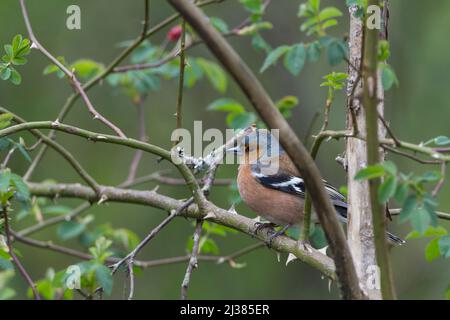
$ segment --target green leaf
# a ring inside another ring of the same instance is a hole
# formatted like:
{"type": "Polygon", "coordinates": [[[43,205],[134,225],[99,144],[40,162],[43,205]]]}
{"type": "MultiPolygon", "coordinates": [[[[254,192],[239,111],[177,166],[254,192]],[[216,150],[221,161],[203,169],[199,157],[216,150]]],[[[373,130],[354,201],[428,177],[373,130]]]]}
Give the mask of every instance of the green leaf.
{"type": "Polygon", "coordinates": [[[25,65],[27,63],[27,59],[23,57],[16,57],[11,61],[13,65],[25,65]]]}
{"type": "Polygon", "coordinates": [[[15,53],[21,48],[22,38],[23,37],[19,34],[13,38],[12,45],[12,51],[15,53]]]}
{"type": "Polygon", "coordinates": [[[305,47],[303,43],[300,43],[295,45],[291,47],[285,56],[284,63],[285,67],[289,70],[291,74],[295,76],[299,75],[304,66],[306,58],[307,53],[305,47]]]}
{"type": "Polygon", "coordinates": [[[434,139],[434,143],[437,145],[442,146],[450,144],[450,138],[449,138],[446,136],[439,136],[435,138],[434,139]]]}
{"type": "Polygon", "coordinates": [[[201,67],[205,73],[211,83],[215,89],[222,93],[224,93],[227,89],[227,77],[225,73],[221,67],[215,63],[207,60],[203,58],[197,58],[197,62],[201,67]]]}
{"type": "Polygon", "coordinates": [[[95,269],[95,277],[99,284],[107,295],[109,295],[112,293],[113,283],[113,279],[110,268],[100,264],[96,264],[95,269]]]}
{"type": "Polygon", "coordinates": [[[380,66],[382,73],[381,78],[382,76],[382,84],[385,91],[387,91],[393,87],[394,83],[397,87],[399,83],[399,82],[394,70],[393,70],[391,66],[385,63],[381,63],[380,66]]]}
{"type": "Polygon", "coordinates": [[[220,32],[223,33],[228,33],[229,31],[228,25],[227,25],[225,21],[220,18],[216,17],[210,17],[209,19],[211,24],[220,32]]]}
{"type": "Polygon", "coordinates": [[[378,192],[378,199],[379,203],[383,204],[387,202],[395,193],[397,186],[397,177],[395,176],[389,175],[383,182],[380,186],[378,192]]]}
{"type": "Polygon", "coordinates": [[[211,254],[218,255],[220,250],[218,246],[214,240],[210,238],[204,238],[203,237],[204,241],[201,241],[201,245],[200,252],[206,254],[211,254]]]}
{"type": "Polygon", "coordinates": [[[4,62],[9,62],[13,59],[14,55],[13,47],[10,45],[8,44],[4,46],[4,51],[5,49],[6,56],[8,59],[9,60],[4,62]]]}
{"type": "Polygon", "coordinates": [[[317,61],[320,57],[321,51],[321,47],[319,42],[317,41],[310,43],[307,48],[307,58],[311,61],[317,61]]]}
{"type": "Polygon", "coordinates": [[[0,193],[4,193],[7,192],[10,185],[11,174],[10,170],[6,169],[7,170],[3,170],[0,175],[0,193]]]}
{"type": "Polygon", "coordinates": [[[11,69],[11,74],[10,81],[15,85],[20,85],[22,81],[22,78],[20,74],[15,69],[11,69]]]}
{"type": "Polygon", "coordinates": [[[403,223],[403,222],[407,221],[416,209],[417,207],[417,197],[414,193],[413,195],[408,196],[403,205],[399,218],[399,222],[403,223]]]}
{"type": "Polygon", "coordinates": [[[290,46],[283,45],[275,49],[268,54],[260,70],[260,73],[263,73],[268,68],[276,63],[284,54],[290,50],[290,46]]]}
{"type": "Polygon", "coordinates": [[[27,184],[23,181],[22,177],[19,176],[15,174],[11,174],[11,184],[15,187],[16,197],[17,197],[22,200],[29,200],[30,198],[30,193],[27,184]]]}
{"type": "Polygon", "coordinates": [[[227,123],[231,129],[239,129],[246,128],[251,125],[255,123],[256,119],[256,117],[254,113],[249,112],[245,112],[245,113],[236,114],[232,114],[233,116],[231,120],[227,119],[227,123]]]}
{"type": "Polygon", "coordinates": [[[381,177],[385,175],[386,172],[384,166],[380,164],[370,166],[361,170],[355,175],[354,179],[357,180],[368,180],[381,177]]]}
{"type": "Polygon", "coordinates": [[[57,233],[59,237],[63,240],[68,240],[76,237],[82,234],[86,228],[86,225],[78,222],[76,221],[66,221],[58,226],[57,233]]]}
{"type": "Polygon", "coordinates": [[[394,196],[395,200],[399,203],[403,203],[407,197],[408,195],[409,188],[408,184],[404,183],[397,185],[397,189],[394,196]]]}
{"type": "Polygon", "coordinates": [[[246,112],[244,108],[241,104],[234,100],[229,98],[223,98],[215,101],[209,105],[208,104],[207,110],[220,111],[237,113],[241,113],[246,112]]]}
{"type": "Polygon", "coordinates": [[[425,254],[426,260],[430,262],[434,260],[440,256],[439,243],[439,238],[435,238],[429,242],[425,249],[425,254]]]}
{"type": "Polygon", "coordinates": [[[0,69],[0,78],[5,81],[9,79],[11,75],[12,71],[11,72],[11,68],[7,67],[4,67],[0,69]]]}
{"type": "Polygon", "coordinates": [[[444,236],[439,239],[439,251],[442,257],[443,256],[445,258],[450,258],[450,236],[448,235],[444,236]]]}
{"type": "Polygon", "coordinates": [[[327,46],[328,54],[328,61],[331,66],[335,66],[339,64],[346,58],[348,49],[346,44],[342,41],[337,39],[335,39],[327,46]]]}
{"type": "Polygon", "coordinates": [[[391,161],[386,161],[382,164],[386,172],[390,174],[391,175],[396,176],[398,172],[398,170],[395,164],[391,161]]]}
{"type": "Polygon", "coordinates": [[[412,227],[416,230],[421,234],[424,234],[432,222],[432,218],[431,217],[430,212],[423,207],[419,207],[414,210],[411,215],[409,220],[410,220],[412,227]]]}
{"type": "Polygon", "coordinates": [[[448,234],[447,230],[444,228],[440,226],[436,227],[430,226],[425,232],[423,235],[416,231],[413,231],[408,234],[406,238],[409,239],[416,239],[424,237],[440,237],[448,234]]]}
{"type": "Polygon", "coordinates": [[[8,113],[4,113],[0,115],[0,129],[3,129],[7,127],[11,124],[11,120],[15,117],[12,114],[8,113]]]}
{"type": "Polygon", "coordinates": [[[75,69],[76,74],[81,78],[85,79],[89,79],[100,73],[104,70],[104,65],[93,60],[89,59],[81,59],[76,61],[68,68],[73,69],[75,69]]]}
{"type": "Polygon", "coordinates": [[[323,21],[327,19],[338,17],[342,16],[342,12],[338,9],[334,7],[327,7],[320,11],[319,16],[319,20],[323,21]]]}
{"type": "Polygon", "coordinates": [[[291,116],[291,109],[298,105],[298,98],[294,96],[286,96],[276,102],[276,105],[279,110],[283,116],[283,117],[288,118],[291,116]]]}

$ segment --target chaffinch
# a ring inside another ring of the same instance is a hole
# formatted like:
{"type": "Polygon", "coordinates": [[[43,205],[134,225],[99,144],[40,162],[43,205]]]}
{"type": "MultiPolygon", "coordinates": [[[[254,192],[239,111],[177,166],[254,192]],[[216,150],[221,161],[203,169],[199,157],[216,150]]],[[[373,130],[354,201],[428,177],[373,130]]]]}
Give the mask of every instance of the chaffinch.
{"type": "MultiPolygon", "coordinates": [[[[243,137],[237,142],[237,146],[226,150],[238,155],[240,165],[238,170],[237,183],[240,196],[247,205],[260,216],[266,219],[271,223],[258,223],[255,233],[263,228],[279,226],[284,226],[280,231],[272,233],[269,239],[270,243],[276,237],[284,233],[292,226],[302,224],[304,210],[305,184],[293,162],[285,152],[277,140],[267,129],[256,129],[243,137]]],[[[344,197],[336,188],[324,181],[326,190],[336,210],[339,220],[347,224],[347,204],[344,197]]],[[[404,244],[404,240],[388,232],[387,234],[389,241],[396,245],[404,244]]],[[[313,211],[311,219],[314,223],[318,223],[317,215],[313,211]]]]}

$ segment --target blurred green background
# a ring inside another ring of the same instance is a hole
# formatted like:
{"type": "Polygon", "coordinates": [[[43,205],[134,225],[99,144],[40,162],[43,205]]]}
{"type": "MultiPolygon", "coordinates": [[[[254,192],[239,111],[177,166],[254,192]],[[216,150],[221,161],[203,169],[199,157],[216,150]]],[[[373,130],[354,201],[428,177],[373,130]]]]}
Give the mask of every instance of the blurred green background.
{"type": "MultiPolygon", "coordinates": [[[[390,37],[392,56],[390,60],[400,81],[400,86],[387,92],[386,115],[398,137],[416,143],[440,135],[450,135],[448,120],[450,116],[450,42],[446,41],[450,27],[450,1],[434,0],[433,5],[417,0],[396,0],[391,3],[390,37]]],[[[35,32],[41,43],[55,55],[64,55],[69,62],[84,57],[108,64],[120,51],[116,44],[136,37],[141,27],[143,1],[95,0],[45,0],[28,2],[30,16],[35,32]],[[66,9],[69,4],[80,4],[82,12],[82,30],[70,31],[65,28],[66,9]]],[[[303,263],[295,262],[285,266],[285,255],[279,262],[274,251],[262,248],[238,260],[247,264],[242,270],[203,261],[193,275],[188,297],[200,299],[331,299],[339,297],[337,287],[333,284],[329,293],[327,280],[323,280],[318,272],[303,263]]],[[[250,47],[250,37],[230,38],[232,45],[256,73],[274,100],[293,94],[299,98],[300,106],[295,109],[290,123],[302,139],[314,114],[323,108],[327,90],[319,87],[322,76],[333,71],[346,71],[345,64],[332,69],[323,57],[318,63],[307,63],[299,78],[293,77],[279,64],[262,74],[257,73],[266,56],[250,47]]],[[[23,83],[18,87],[4,81],[0,81],[0,105],[12,110],[28,120],[53,120],[72,91],[66,81],[41,74],[48,61],[34,50],[27,65],[21,69],[23,83]]],[[[424,257],[425,240],[411,240],[403,247],[392,250],[391,254],[398,296],[403,299],[441,299],[450,281],[449,262],[441,258],[429,264],[424,257]]],[[[112,145],[95,145],[79,138],[58,134],[58,141],[64,144],[100,183],[108,185],[118,184],[124,180],[133,154],[130,150],[112,145]]],[[[170,135],[175,125],[176,81],[162,81],[160,91],[150,93],[145,106],[147,129],[151,143],[170,148],[170,135]]],[[[113,227],[129,228],[142,237],[165,217],[165,213],[152,208],[111,203],[93,208],[88,213],[95,215],[95,224],[110,222],[113,227]]],[[[181,264],[147,269],[137,278],[136,299],[177,299],[186,264],[181,264]]],[[[291,44],[306,38],[299,30],[300,21],[296,14],[301,1],[277,0],[270,5],[266,17],[276,27],[262,33],[273,47],[283,44],[291,44]]],[[[99,111],[125,131],[130,136],[137,136],[136,108],[124,97],[105,84],[90,91],[89,96],[99,111]]],[[[185,94],[184,123],[186,128],[191,128],[194,120],[202,120],[204,128],[226,128],[223,114],[205,111],[206,106],[220,96],[205,80],[185,94]]],[[[186,254],[186,243],[193,231],[193,226],[184,219],[178,219],[165,229],[139,254],[139,259],[153,259],[186,254]]],[[[25,265],[35,279],[43,278],[48,266],[60,271],[78,260],[49,251],[18,245],[25,265]]],[[[15,34],[26,34],[18,0],[1,0],[0,5],[0,44],[9,43],[15,34]]],[[[78,182],[78,177],[60,156],[50,150],[34,175],[33,182],[51,178],[61,182],[78,182]]],[[[345,174],[333,158],[343,150],[343,143],[329,142],[320,151],[318,162],[325,178],[337,186],[345,184],[345,174]]],[[[221,17],[231,26],[238,25],[247,15],[237,0],[228,0],[221,4],[209,6],[206,10],[208,14],[221,17]]],[[[91,119],[82,103],[78,102],[65,122],[96,131],[110,132],[91,119]]],[[[254,242],[250,237],[239,234],[217,239],[222,254],[228,254],[254,242]]],[[[340,92],[332,110],[330,128],[339,129],[345,126],[344,94],[340,92]]],[[[151,0],[151,25],[154,25],[173,12],[165,0],[151,0]]],[[[166,163],[158,163],[153,156],[145,155],[138,173],[143,175],[169,167],[166,163]]],[[[228,207],[227,187],[214,187],[211,201],[222,207],[228,207]]],[[[427,169],[411,161],[391,156],[404,172],[420,172],[427,169]]],[[[160,186],[159,192],[178,198],[189,196],[185,187],[160,186]]],[[[439,197],[441,211],[450,211],[450,184],[446,183],[439,197]]],[[[235,98],[252,109],[231,79],[229,89],[224,96],[235,98]]],[[[11,164],[13,171],[23,175],[28,165],[20,156],[15,156],[11,164]]],[[[220,167],[219,177],[235,178],[237,167],[230,165],[220,167]]],[[[333,34],[340,37],[348,31],[348,16],[343,16],[333,34]]],[[[59,241],[53,227],[35,235],[38,239],[59,241]]],[[[404,237],[410,230],[409,225],[399,225],[395,218],[389,228],[404,237]]],[[[25,297],[26,285],[17,276],[11,285],[19,293],[18,298],[25,297]]],[[[118,276],[112,298],[123,298],[123,276],[118,276]]],[[[213,58],[203,46],[190,51],[190,55],[213,58]]],[[[151,38],[152,43],[162,43],[168,28],[151,38]]],[[[345,12],[345,1],[324,1],[324,5],[335,5],[345,12]]],[[[240,213],[253,217],[253,213],[241,203],[237,208],[240,213]]],[[[77,241],[67,241],[64,245],[81,248],[77,241]]],[[[60,200],[74,207],[78,202],[74,200],[60,200]]],[[[34,139],[23,133],[24,138],[31,144],[34,139]]],[[[147,184],[145,188],[153,188],[156,184],[147,184]]],[[[19,230],[23,223],[13,226],[19,230]]],[[[442,223],[448,230],[449,224],[442,223]]]]}

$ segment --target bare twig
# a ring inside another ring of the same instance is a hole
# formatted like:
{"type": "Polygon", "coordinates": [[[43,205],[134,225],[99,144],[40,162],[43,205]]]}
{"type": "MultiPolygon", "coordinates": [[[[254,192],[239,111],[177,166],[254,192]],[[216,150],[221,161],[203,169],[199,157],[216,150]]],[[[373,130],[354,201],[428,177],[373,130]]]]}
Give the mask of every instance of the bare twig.
{"type": "Polygon", "coordinates": [[[191,254],[189,261],[184,278],[182,282],[181,289],[181,300],[187,300],[187,294],[193,270],[198,268],[198,263],[197,256],[199,252],[200,241],[200,237],[202,229],[203,221],[201,220],[197,220],[195,231],[193,237],[193,246],[191,254]]]}
{"type": "MultiPolygon", "coordinates": [[[[137,104],[138,114],[139,139],[144,142],[148,141],[146,130],[146,125],[145,112],[144,103],[145,99],[141,99],[137,104]]],[[[138,168],[143,155],[143,150],[137,150],[132,160],[128,173],[128,177],[124,183],[129,183],[135,180],[138,168]]]]}
{"type": "Polygon", "coordinates": [[[436,197],[442,188],[445,182],[446,166],[446,162],[442,162],[441,167],[441,177],[432,192],[432,196],[435,197],[436,197]]]}
{"type": "Polygon", "coordinates": [[[11,235],[11,231],[9,226],[8,209],[8,205],[4,205],[2,212],[3,212],[4,223],[3,227],[5,232],[6,244],[8,248],[8,252],[11,257],[13,262],[16,266],[19,272],[28,284],[32,291],[34,296],[34,300],[40,300],[41,298],[37,289],[36,285],[24,267],[15,253],[12,244],[11,235]]]}
{"type": "Polygon", "coordinates": [[[171,214],[165,219],[146,236],[136,247],[136,248],[125,257],[116,263],[112,267],[112,273],[114,274],[122,264],[126,262],[132,265],[134,259],[141,250],[168,224],[177,216],[179,215],[193,203],[195,199],[191,198],[183,204],[185,205],[180,206],[177,210],[173,210],[171,214]]]}

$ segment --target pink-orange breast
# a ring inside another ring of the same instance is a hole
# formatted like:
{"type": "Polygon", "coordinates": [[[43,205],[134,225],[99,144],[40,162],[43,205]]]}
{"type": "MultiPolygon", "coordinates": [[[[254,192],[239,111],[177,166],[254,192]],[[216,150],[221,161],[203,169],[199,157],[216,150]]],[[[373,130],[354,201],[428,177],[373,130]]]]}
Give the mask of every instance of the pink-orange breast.
{"type": "Polygon", "coordinates": [[[280,191],[268,188],[259,183],[251,173],[250,165],[245,164],[240,166],[237,180],[239,192],[244,202],[256,213],[261,216],[272,222],[280,225],[293,224],[297,224],[301,222],[303,215],[304,202],[302,198],[280,191]]]}

